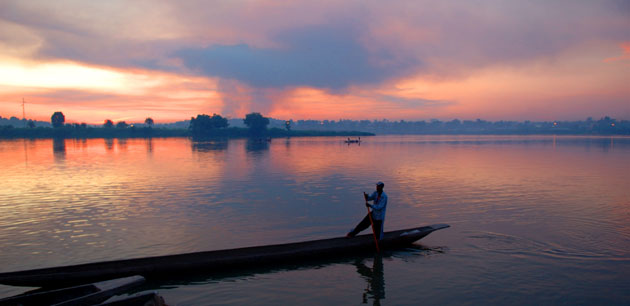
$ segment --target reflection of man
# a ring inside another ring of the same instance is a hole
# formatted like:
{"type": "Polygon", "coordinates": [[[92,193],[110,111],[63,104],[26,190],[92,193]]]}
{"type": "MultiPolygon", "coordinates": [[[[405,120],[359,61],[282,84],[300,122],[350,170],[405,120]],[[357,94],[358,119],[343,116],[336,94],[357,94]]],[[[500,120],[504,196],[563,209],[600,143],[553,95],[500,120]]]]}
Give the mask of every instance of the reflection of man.
{"type": "Polygon", "coordinates": [[[383,238],[383,227],[385,216],[388,196],[386,194],[383,190],[384,186],[384,182],[378,182],[376,185],[376,190],[370,196],[364,193],[364,197],[366,201],[366,206],[372,209],[371,213],[368,214],[366,216],[353,230],[346,235],[346,237],[354,237],[360,232],[366,229],[370,226],[370,214],[371,214],[375,233],[379,240],[383,238]],[[368,204],[367,201],[373,201],[373,204],[368,204]]]}
{"type": "Polygon", "coordinates": [[[385,298],[385,284],[383,268],[383,263],[382,258],[378,253],[374,258],[373,265],[371,269],[365,265],[362,261],[358,260],[354,263],[357,268],[357,272],[367,280],[368,286],[363,295],[363,303],[367,303],[368,295],[374,299],[374,305],[380,305],[380,300],[385,298]]]}

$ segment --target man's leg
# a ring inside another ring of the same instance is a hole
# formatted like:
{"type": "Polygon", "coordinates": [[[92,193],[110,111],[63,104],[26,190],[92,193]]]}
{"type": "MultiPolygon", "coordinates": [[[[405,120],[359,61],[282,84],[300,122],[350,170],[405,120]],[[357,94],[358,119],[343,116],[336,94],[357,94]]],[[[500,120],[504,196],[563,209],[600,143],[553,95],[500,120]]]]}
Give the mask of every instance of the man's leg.
{"type": "Polygon", "coordinates": [[[345,236],[349,237],[353,237],[360,232],[366,229],[371,225],[369,215],[366,214],[366,215],[362,221],[350,232],[345,236]]]}
{"type": "Polygon", "coordinates": [[[383,230],[383,220],[373,220],[374,224],[374,231],[378,240],[382,239],[381,238],[381,234],[383,230]]]}

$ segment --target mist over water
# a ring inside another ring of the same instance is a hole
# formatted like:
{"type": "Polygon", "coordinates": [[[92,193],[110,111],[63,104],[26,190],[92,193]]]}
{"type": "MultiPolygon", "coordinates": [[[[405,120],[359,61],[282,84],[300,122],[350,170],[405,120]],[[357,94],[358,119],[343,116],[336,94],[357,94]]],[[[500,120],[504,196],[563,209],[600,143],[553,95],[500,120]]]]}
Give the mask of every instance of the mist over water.
{"type": "MultiPolygon", "coordinates": [[[[3,174],[0,186],[0,272],[109,260],[290,242],[342,236],[364,216],[362,192],[372,192],[375,182],[383,180],[389,199],[385,231],[439,223],[451,224],[451,228],[433,233],[412,248],[383,254],[231,275],[211,275],[148,285],[147,290],[158,288],[170,304],[239,304],[293,302],[308,304],[346,304],[489,303],[513,304],[550,303],[589,304],[624,304],[630,300],[630,167],[630,137],[483,136],[366,136],[360,144],[343,144],[344,138],[326,137],[275,139],[268,143],[242,139],[199,142],[184,138],[142,139],[32,140],[0,141],[0,164],[3,174]]],[[[19,288],[0,286],[0,297],[19,292],[19,288]]]]}

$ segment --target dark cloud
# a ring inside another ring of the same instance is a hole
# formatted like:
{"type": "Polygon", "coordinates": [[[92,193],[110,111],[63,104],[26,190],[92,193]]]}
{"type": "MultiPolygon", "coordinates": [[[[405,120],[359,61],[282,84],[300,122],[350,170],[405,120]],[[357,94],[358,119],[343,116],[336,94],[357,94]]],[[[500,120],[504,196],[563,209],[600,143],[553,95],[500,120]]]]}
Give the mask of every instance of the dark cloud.
{"type": "Polygon", "coordinates": [[[176,67],[163,63],[164,55],[187,44],[180,39],[135,39],[119,34],[128,31],[129,26],[121,16],[111,16],[111,20],[121,20],[120,24],[113,28],[95,21],[91,22],[89,16],[95,16],[99,15],[98,5],[93,9],[66,7],[62,5],[38,5],[34,2],[2,1],[0,5],[0,24],[5,23],[22,30],[25,37],[15,37],[6,33],[0,28],[0,42],[15,47],[28,43],[37,46],[33,58],[39,60],[61,59],[120,68],[144,68],[168,71],[176,71],[176,67]],[[81,13],[74,15],[70,12],[74,9],[81,13]]]}
{"type": "Polygon", "coordinates": [[[377,83],[409,72],[409,67],[418,66],[418,62],[411,58],[404,61],[390,62],[386,65],[380,64],[372,58],[369,50],[358,41],[360,36],[357,30],[348,27],[318,26],[290,30],[275,36],[274,42],[280,47],[276,48],[257,48],[245,44],[233,45],[215,45],[205,48],[192,48],[179,50],[174,55],[182,60],[187,67],[208,76],[237,80],[254,87],[267,88],[280,88],[296,86],[307,86],[339,90],[354,84],[366,84],[377,83]]]}
{"type": "Polygon", "coordinates": [[[380,36],[379,40],[389,40],[391,45],[401,41],[400,52],[408,56],[418,56],[425,65],[418,73],[445,78],[454,78],[466,77],[478,69],[494,66],[515,66],[530,65],[532,61],[547,60],[554,61],[570,52],[584,48],[589,45],[617,43],[630,40],[630,33],[627,29],[630,24],[630,20],[617,10],[619,4],[606,1],[498,1],[489,0],[482,3],[470,2],[443,2],[428,9],[419,9],[420,3],[416,7],[388,6],[390,16],[405,16],[405,27],[394,33],[395,37],[380,36]],[[414,36],[415,30],[420,34],[418,40],[414,36]]]}
{"type": "MultiPolygon", "coordinates": [[[[600,51],[630,40],[630,0],[556,0],[507,1],[503,0],[465,1],[350,1],[278,2],[271,5],[265,1],[209,3],[201,0],[171,1],[162,0],[127,2],[71,2],[0,0],[0,56],[24,53],[24,58],[41,60],[60,59],[106,66],[140,68],[179,73],[193,72],[218,79],[215,90],[220,94],[228,114],[247,108],[259,111],[269,110],[283,89],[300,86],[316,87],[337,94],[354,85],[362,86],[354,95],[370,92],[370,85],[386,87],[393,80],[407,76],[436,80],[460,79],[473,76],[487,67],[517,68],[540,63],[563,63],[563,58],[578,54],[604,58],[612,57],[600,51]]],[[[399,98],[373,93],[372,98],[408,108],[443,106],[454,102],[399,98]]],[[[96,98],[70,94],[68,99],[89,101],[96,98]]]]}
{"type": "Polygon", "coordinates": [[[415,72],[443,77],[466,74],[474,69],[495,65],[520,65],[525,61],[542,58],[553,58],[568,50],[596,41],[630,41],[628,14],[630,2],[625,0],[580,1],[576,0],[540,1],[516,1],[490,0],[478,2],[445,1],[438,3],[431,1],[406,1],[346,3],[337,6],[323,1],[316,4],[287,3],[270,8],[264,3],[228,3],[214,6],[212,10],[202,9],[209,4],[204,1],[186,1],[176,4],[159,1],[142,2],[116,9],[116,5],[71,3],[63,5],[46,2],[0,0],[0,21],[23,27],[29,31],[29,40],[0,29],[0,42],[10,47],[25,45],[38,47],[34,57],[42,59],[65,59],[99,65],[121,67],[136,67],[175,72],[182,68],[170,61],[173,56],[182,60],[186,67],[204,75],[241,81],[254,87],[267,88],[306,86],[339,90],[354,84],[375,84],[415,72]],[[160,31],[150,19],[152,8],[166,6],[167,19],[156,24],[177,24],[183,30],[172,36],[148,35],[160,31]],[[258,47],[262,42],[271,42],[275,47],[258,47]],[[254,16],[246,13],[254,7],[260,13],[254,16]],[[138,35],[124,35],[130,31],[138,35]],[[312,15],[321,17],[311,20],[312,15]]]}
{"type": "Polygon", "coordinates": [[[38,52],[38,57],[44,59],[65,59],[99,65],[121,68],[143,68],[171,72],[181,70],[171,64],[166,64],[162,53],[166,53],[170,50],[176,49],[181,43],[174,41],[145,41],[141,42],[130,40],[118,39],[114,39],[96,34],[84,36],[63,32],[55,32],[46,34],[47,40],[43,42],[38,52]]]}

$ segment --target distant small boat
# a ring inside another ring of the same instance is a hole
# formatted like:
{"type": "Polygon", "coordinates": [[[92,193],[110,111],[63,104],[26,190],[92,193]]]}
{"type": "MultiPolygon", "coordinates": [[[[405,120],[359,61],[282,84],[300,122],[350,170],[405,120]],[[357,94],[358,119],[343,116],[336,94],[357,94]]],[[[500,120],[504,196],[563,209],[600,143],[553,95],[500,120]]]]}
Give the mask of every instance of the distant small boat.
{"type": "MultiPolygon", "coordinates": [[[[266,266],[276,264],[280,264],[337,257],[341,255],[355,254],[376,251],[372,233],[351,238],[343,237],[292,243],[193,253],[101,262],[14,272],[0,273],[0,284],[20,286],[47,287],[83,283],[132,275],[141,275],[147,278],[171,277],[176,274],[192,274],[202,272],[208,273],[266,266]]],[[[409,245],[434,231],[450,227],[445,224],[432,225],[384,233],[384,237],[379,243],[380,250],[391,249],[409,245]]]]}
{"type": "Polygon", "coordinates": [[[347,144],[354,143],[360,143],[361,141],[360,137],[357,139],[353,139],[347,138],[347,140],[344,140],[344,143],[349,143],[347,144]]]}
{"type": "Polygon", "coordinates": [[[32,291],[16,296],[0,299],[0,305],[91,305],[100,303],[115,295],[121,294],[130,289],[144,283],[145,279],[141,276],[132,276],[128,277],[110,280],[89,284],[53,290],[38,290],[32,291]]]}

